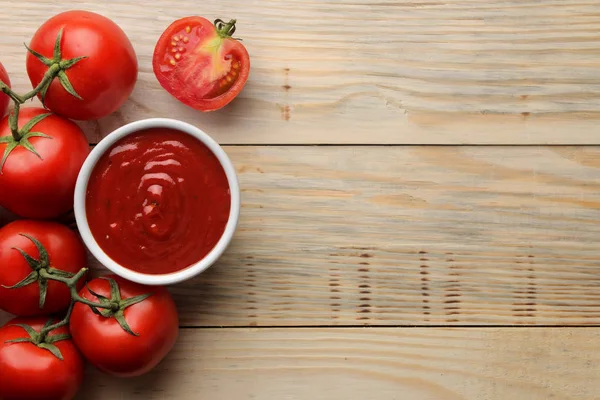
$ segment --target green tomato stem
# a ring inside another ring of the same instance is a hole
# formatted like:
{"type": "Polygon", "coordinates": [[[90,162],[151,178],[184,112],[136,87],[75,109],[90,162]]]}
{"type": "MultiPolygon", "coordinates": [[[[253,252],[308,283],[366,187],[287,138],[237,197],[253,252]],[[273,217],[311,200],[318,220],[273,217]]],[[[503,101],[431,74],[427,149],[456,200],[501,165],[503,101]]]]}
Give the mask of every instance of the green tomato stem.
{"type": "Polygon", "coordinates": [[[216,19],[214,22],[214,25],[218,35],[224,39],[229,38],[234,34],[236,29],[235,25],[237,21],[233,19],[226,23],[220,19],[216,19]]]}
{"type": "Polygon", "coordinates": [[[45,327],[40,330],[39,335],[40,333],[40,339],[39,337],[40,342],[44,342],[48,334],[54,330],[62,327],[68,325],[70,318],[72,312],[76,301],[71,301],[69,308],[64,318],[60,321],[54,324],[45,327]]]}
{"type": "Polygon", "coordinates": [[[20,104],[24,103],[24,99],[20,96],[9,87],[4,82],[0,81],[0,90],[7,95],[15,102],[20,104]]]}
{"type": "Polygon", "coordinates": [[[45,269],[40,269],[39,273],[41,277],[47,280],[53,280],[61,282],[65,284],[69,288],[71,296],[73,302],[79,302],[87,305],[91,307],[106,309],[110,309],[112,305],[108,305],[91,301],[80,296],[77,291],[77,283],[89,269],[83,267],[79,272],[72,277],[68,278],[54,274],[45,269]]]}
{"type": "MultiPolygon", "coordinates": [[[[0,81],[0,91],[4,93],[10,97],[14,103],[14,109],[12,110],[8,121],[12,136],[15,142],[20,143],[20,140],[29,132],[21,132],[18,127],[18,120],[20,105],[40,94],[43,106],[45,95],[52,82],[56,77],[60,77],[61,83],[70,94],[80,99],[82,98],[76,93],[64,72],[65,71],[88,56],[77,57],[69,60],[63,60],[60,49],[62,34],[62,28],[57,37],[55,44],[54,58],[50,60],[26,46],[29,51],[43,63],[49,67],[45,73],[43,78],[35,88],[22,96],[13,91],[9,86],[0,81]]],[[[7,154],[2,161],[5,161],[7,154]]]]}
{"type": "MultiPolygon", "coordinates": [[[[53,331],[69,324],[71,315],[76,302],[80,302],[94,307],[103,308],[111,308],[99,303],[95,303],[81,297],[77,292],[77,282],[86,274],[88,270],[87,268],[83,268],[76,274],[69,278],[51,272],[46,268],[41,268],[38,272],[43,279],[50,280],[54,280],[64,283],[69,288],[72,299],[67,312],[63,319],[56,323],[44,326],[37,335],[32,336],[32,342],[38,346],[43,343],[46,343],[49,333],[53,331]]],[[[58,340],[62,340],[69,337],[68,335],[61,335],[65,337],[53,337],[47,342],[51,344],[53,339],[58,340]]],[[[61,351],[56,350],[59,356],[61,351]]]]}
{"type": "Polygon", "coordinates": [[[39,94],[58,74],[61,70],[60,64],[52,64],[46,72],[41,82],[32,90],[24,95],[21,99],[22,99],[21,104],[28,100],[33,98],[39,94]]]}
{"type": "Polygon", "coordinates": [[[20,96],[4,83],[0,80],[0,90],[11,98],[14,104],[14,107],[9,116],[8,121],[12,136],[16,142],[19,142],[26,132],[20,132],[18,126],[18,118],[20,109],[20,105],[33,98],[41,91],[57,76],[61,69],[58,64],[53,64],[46,72],[43,79],[37,87],[24,95],[25,96],[20,96]]]}
{"type": "MultiPolygon", "coordinates": [[[[47,286],[47,280],[53,280],[63,283],[68,287],[71,297],[71,301],[67,312],[63,319],[53,324],[51,319],[37,332],[30,326],[26,324],[16,324],[24,329],[30,337],[23,337],[7,341],[13,343],[20,343],[29,342],[40,348],[50,351],[57,359],[64,360],[60,350],[54,343],[71,338],[70,334],[64,333],[48,336],[51,332],[69,324],[71,315],[76,303],[79,302],[90,307],[94,314],[106,318],[114,318],[124,331],[134,336],[140,335],[132,330],[126,320],[124,312],[126,308],[142,302],[153,294],[149,293],[123,299],[121,296],[119,286],[114,279],[108,278],[111,293],[109,298],[93,291],[88,287],[88,291],[98,299],[97,303],[80,296],[77,290],[77,283],[88,272],[88,268],[82,268],[78,273],[74,274],[52,267],[46,249],[38,240],[24,234],[20,234],[29,238],[36,246],[40,254],[39,260],[35,259],[20,249],[15,247],[27,261],[33,270],[29,277],[7,289],[14,289],[26,286],[36,281],[47,286]]],[[[47,295],[45,289],[40,291],[40,308],[44,307],[42,299],[47,295]]],[[[16,103],[17,111],[20,103],[16,103]]]]}
{"type": "Polygon", "coordinates": [[[10,130],[14,140],[17,142],[21,141],[22,136],[18,128],[18,116],[20,108],[20,104],[19,102],[15,102],[14,107],[10,114],[9,115],[8,121],[10,130]]]}
{"type": "MultiPolygon", "coordinates": [[[[88,291],[99,299],[100,303],[93,302],[80,296],[77,292],[76,287],[77,282],[86,272],[88,268],[84,268],[71,278],[62,276],[58,276],[45,269],[40,269],[39,273],[42,278],[49,280],[54,280],[59,281],[65,284],[69,287],[72,299],[71,309],[76,301],[88,305],[96,315],[106,318],[115,318],[121,327],[128,333],[134,336],[138,336],[138,334],[132,331],[125,319],[124,313],[125,309],[143,301],[152,295],[151,293],[136,296],[125,299],[121,298],[120,290],[116,281],[111,278],[106,278],[109,282],[111,294],[109,298],[94,292],[88,286],[88,291]]],[[[47,328],[46,330],[55,325],[62,326],[68,324],[70,316],[70,310],[62,321],[47,328]]]]}

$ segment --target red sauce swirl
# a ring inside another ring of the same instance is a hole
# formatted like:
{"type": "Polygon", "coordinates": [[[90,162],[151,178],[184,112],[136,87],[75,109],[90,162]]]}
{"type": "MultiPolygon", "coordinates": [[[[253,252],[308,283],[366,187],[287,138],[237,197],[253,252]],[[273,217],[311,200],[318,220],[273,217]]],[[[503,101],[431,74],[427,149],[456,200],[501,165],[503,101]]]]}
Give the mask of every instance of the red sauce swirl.
{"type": "Polygon", "coordinates": [[[214,154],[199,140],[183,132],[162,128],[144,130],[128,136],[115,143],[98,161],[89,179],[86,197],[86,208],[89,227],[96,241],[106,254],[123,267],[146,274],[163,274],[181,270],[199,261],[210,252],[222,236],[229,217],[231,203],[230,190],[225,172],[214,154]]]}

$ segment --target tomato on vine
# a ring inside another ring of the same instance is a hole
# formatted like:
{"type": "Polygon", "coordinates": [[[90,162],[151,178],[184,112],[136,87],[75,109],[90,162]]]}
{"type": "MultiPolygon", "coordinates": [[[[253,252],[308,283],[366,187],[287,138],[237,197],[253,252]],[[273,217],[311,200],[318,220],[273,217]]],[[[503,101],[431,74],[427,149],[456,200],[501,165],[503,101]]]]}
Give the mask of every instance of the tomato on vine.
{"type": "MultiPolygon", "coordinates": [[[[72,277],[82,269],[87,263],[85,247],[76,233],[67,227],[55,222],[23,220],[18,220],[0,228],[0,309],[15,315],[22,316],[49,315],[67,309],[72,300],[69,288],[63,283],[46,278],[44,274],[56,274],[63,277],[72,277]]],[[[83,287],[84,281],[77,282],[77,291],[83,287]]]]}
{"type": "Polygon", "coordinates": [[[120,108],[132,93],[138,74],[138,64],[136,54],[130,41],[121,28],[111,20],[103,16],[92,12],[76,10],[61,13],[54,16],[41,25],[34,35],[30,43],[27,59],[27,72],[33,86],[36,87],[42,83],[48,72],[52,70],[56,79],[52,79],[38,94],[46,107],[53,112],[71,119],[80,120],[98,119],[107,116],[120,108]]]}
{"type": "Polygon", "coordinates": [[[162,87],[178,100],[191,107],[201,111],[211,111],[219,109],[231,102],[242,90],[249,76],[250,64],[249,54],[243,44],[232,36],[236,29],[236,19],[226,23],[218,18],[214,24],[202,17],[193,16],[176,20],[163,32],[156,45],[153,56],[153,68],[155,75],[162,87]]]}
{"type": "Polygon", "coordinates": [[[55,218],[71,210],[73,206],[73,198],[76,181],[79,171],[90,151],[88,142],[82,130],[73,122],[40,108],[25,108],[19,111],[18,102],[15,111],[0,121],[0,153],[3,157],[0,161],[0,206],[22,217],[40,219],[55,218]],[[15,121],[15,113],[19,114],[15,121]]]}
{"type": "Polygon", "coordinates": [[[69,400],[74,398],[82,384],[84,376],[84,361],[81,355],[68,335],[69,331],[66,326],[53,327],[49,321],[42,317],[16,318],[6,323],[0,330],[0,399],[10,399],[31,400],[35,399],[54,400],[69,400]]]}
{"type": "MultiPolygon", "coordinates": [[[[0,93],[0,117],[3,117],[6,113],[10,100],[9,96],[6,95],[2,93],[0,93]]],[[[7,85],[8,87],[12,86],[7,72],[2,64],[0,62],[0,81],[7,85]]]]}
{"type": "Polygon", "coordinates": [[[80,297],[89,301],[98,302],[108,308],[95,308],[79,302],[75,304],[70,321],[70,327],[74,342],[88,361],[101,371],[115,376],[129,377],[142,375],[156,366],[174,346],[178,336],[178,315],[174,301],[166,288],[158,286],[151,287],[128,281],[115,275],[92,279],[79,293],[80,297]]]}
{"type": "Polygon", "coordinates": [[[66,71],[80,64],[88,56],[77,56],[67,59],[62,58],[62,27],[58,32],[54,43],[52,60],[32,49],[28,49],[45,66],[45,71],[34,89],[23,95],[16,94],[7,84],[0,80],[0,91],[14,101],[14,108],[9,115],[0,121],[0,206],[22,217],[39,219],[56,218],[72,209],[75,184],[80,169],[89,152],[89,147],[83,131],[72,121],[48,112],[42,108],[29,108],[21,110],[21,105],[36,96],[41,96],[43,102],[57,84],[69,92],[69,96],[77,100],[78,94],[74,91],[66,71]]]}

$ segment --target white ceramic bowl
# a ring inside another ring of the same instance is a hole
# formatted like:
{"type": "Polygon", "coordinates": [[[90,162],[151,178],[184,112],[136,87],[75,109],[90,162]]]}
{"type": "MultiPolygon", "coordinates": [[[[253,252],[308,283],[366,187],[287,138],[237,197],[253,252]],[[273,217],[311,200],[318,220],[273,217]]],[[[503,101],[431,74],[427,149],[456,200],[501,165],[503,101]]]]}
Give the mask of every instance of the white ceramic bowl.
{"type": "Polygon", "coordinates": [[[181,121],[162,118],[153,118],[133,122],[118,128],[103,139],[94,147],[81,168],[76,185],[74,199],[74,212],[78,228],[83,240],[95,258],[102,264],[114,273],[128,280],[148,285],[166,285],[178,283],[191,278],[201,273],[211,266],[224,252],[230,243],[236,229],[240,212],[240,189],[235,169],[228,156],[215,140],[197,127],[181,121]],[[224,170],[230,187],[231,199],[230,215],[223,234],[213,249],[202,259],[196,263],[182,270],[171,273],[157,275],[140,273],[124,267],[118,264],[107,255],[96,242],[90,230],[86,213],[86,196],[88,181],[93,170],[98,160],[114,143],[131,134],[148,128],[170,128],[189,134],[204,143],[216,156],[224,170]]]}

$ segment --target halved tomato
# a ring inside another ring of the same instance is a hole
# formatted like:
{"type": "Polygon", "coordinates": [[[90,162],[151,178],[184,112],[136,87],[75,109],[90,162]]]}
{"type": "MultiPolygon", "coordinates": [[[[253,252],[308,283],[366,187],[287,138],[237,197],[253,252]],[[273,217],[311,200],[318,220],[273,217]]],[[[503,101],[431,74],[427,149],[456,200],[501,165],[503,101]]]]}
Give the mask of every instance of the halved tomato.
{"type": "Polygon", "coordinates": [[[249,75],[250,65],[249,54],[241,42],[233,38],[236,20],[232,20],[227,23],[218,19],[213,23],[202,17],[193,16],[180,19],[172,23],[163,33],[157,43],[153,57],[153,70],[159,82],[170,94],[183,103],[195,109],[203,111],[212,111],[222,108],[233,100],[244,87],[249,75]]]}

